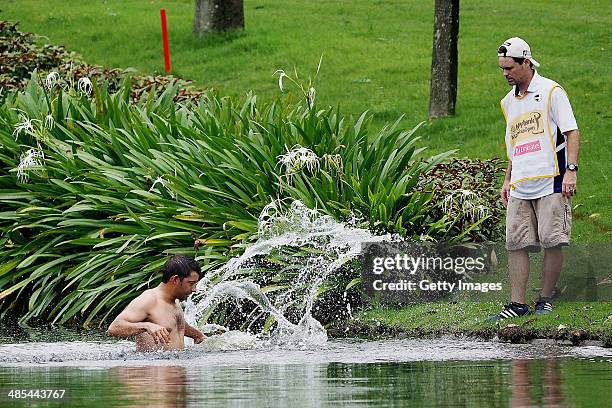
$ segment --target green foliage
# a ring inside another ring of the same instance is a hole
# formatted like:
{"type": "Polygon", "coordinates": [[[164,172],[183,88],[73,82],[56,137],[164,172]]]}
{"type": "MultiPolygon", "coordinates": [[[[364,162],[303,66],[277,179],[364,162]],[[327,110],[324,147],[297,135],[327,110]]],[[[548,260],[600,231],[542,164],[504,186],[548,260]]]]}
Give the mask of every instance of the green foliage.
{"type": "Polygon", "coordinates": [[[498,182],[502,177],[505,171],[505,163],[498,159],[482,160],[453,158],[436,165],[419,179],[417,189],[426,192],[431,191],[434,196],[431,214],[433,218],[445,221],[446,239],[472,241],[505,241],[504,219],[505,209],[500,198],[498,182]]]}
{"type": "Polygon", "coordinates": [[[365,113],[351,124],[333,108],[319,110],[281,101],[259,104],[254,94],[241,101],[207,92],[197,104],[175,102],[178,85],[169,86],[158,96],[152,93],[132,104],[128,81],[115,93],[109,93],[107,84],[93,84],[93,98],[83,90],[57,86],[47,90],[35,74],[23,92],[9,93],[0,109],[0,246],[0,307],[6,312],[22,315],[22,323],[35,318],[63,323],[72,319],[84,319],[84,325],[111,316],[142,290],[159,282],[159,270],[169,253],[196,254],[205,271],[218,266],[255,238],[258,217],[262,208],[276,198],[292,197],[339,219],[356,213],[369,228],[398,233],[409,237],[427,233],[436,237],[428,213],[430,195],[413,190],[419,176],[450,154],[442,154],[423,162],[415,159],[415,128],[408,131],[398,129],[397,122],[374,132],[365,113]],[[278,162],[296,147],[316,155],[318,166],[287,166],[278,162]]]}
{"type": "Polygon", "coordinates": [[[72,55],[62,47],[50,45],[38,45],[35,41],[35,37],[30,33],[22,33],[17,29],[18,23],[13,24],[7,21],[0,21],[0,85],[4,88],[20,88],[26,85],[32,73],[35,69],[39,69],[46,70],[61,65],[63,61],[69,61],[72,55]]]}

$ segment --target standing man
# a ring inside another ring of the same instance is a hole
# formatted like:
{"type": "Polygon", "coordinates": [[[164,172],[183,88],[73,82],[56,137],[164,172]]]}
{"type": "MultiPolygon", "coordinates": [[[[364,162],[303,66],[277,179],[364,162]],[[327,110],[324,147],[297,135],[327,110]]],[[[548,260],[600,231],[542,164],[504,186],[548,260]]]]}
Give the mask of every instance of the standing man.
{"type": "Polygon", "coordinates": [[[196,344],[201,342],[205,337],[200,331],[186,323],[179,301],[184,301],[190,295],[196,291],[196,286],[200,276],[201,270],[199,265],[193,258],[181,255],[175,255],[166,262],[163,271],[162,282],[155,288],[146,290],[132,301],[115,319],[109,327],[107,332],[109,336],[122,337],[135,337],[136,351],[147,351],[184,349],[184,336],[193,338],[196,344]]]}
{"type": "Polygon", "coordinates": [[[541,66],[532,56],[530,47],[522,38],[514,37],[504,42],[498,49],[499,65],[512,90],[500,101],[506,124],[505,142],[509,161],[500,197],[507,207],[506,228],[506,244],[511,285],[511,302],[491,319],[498,320],[526,315],[530,312],[525,298],[530,266],[528,253],[544,248],[542,288],[539,298],[535,301],[535,314],[546,314],[553,310],[552,294],[559,277],[563,261],[561,247],[569,244],[571,227],[571,198],[576,192],[577,173],[578,169],[579,132],[568,97],[559,84],[538,74],[535,68],[541,66]]]}

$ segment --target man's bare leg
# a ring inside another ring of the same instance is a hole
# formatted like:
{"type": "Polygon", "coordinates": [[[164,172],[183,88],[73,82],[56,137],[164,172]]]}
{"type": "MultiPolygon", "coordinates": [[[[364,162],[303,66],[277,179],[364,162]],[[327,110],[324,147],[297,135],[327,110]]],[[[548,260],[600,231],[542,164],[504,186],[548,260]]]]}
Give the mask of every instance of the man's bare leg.
{"type": "Polygon", "coordinates": [[[549,298],[552,297],[553,291],[560,276],[563,260],[562,248],[558,245],[557,247],[545,249],[544,254],[542,277],[542,287],[541,296],[549,298]]]}
{"type": "Polygon", "coordinates": [[[508,263],[511,286],[511,301],[518,303],[525,304],[525,297],[530,267],[528,251],[524,249],[520,250],[508,251],[508,263]]]}

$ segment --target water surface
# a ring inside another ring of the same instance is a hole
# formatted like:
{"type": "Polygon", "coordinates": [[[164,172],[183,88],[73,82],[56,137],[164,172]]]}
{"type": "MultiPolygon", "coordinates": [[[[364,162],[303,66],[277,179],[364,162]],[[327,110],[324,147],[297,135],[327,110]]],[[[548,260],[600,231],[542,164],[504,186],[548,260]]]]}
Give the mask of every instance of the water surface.
{"type": "MultiPolygon", "coordinates": [[[[85,341],[33,342],[0,345],[0,382],[3,394],[0,400],[0,406],[185,407],[210,406],[226,407],[311,406],[458,406],[544,406],[555,407],[578,406],[607,406],[612,384],[612,350],[596,347],[563,347],[551,345],[515,345],[493,342],[469,341],[455,339],[374,341],[335,340],[315,347],[276,346],[260,343],[248,350],[220,350],[218,341],[178,352],[136,353],[132,342],[85,341]],[[66,389],[62,401],[9,399],[6,395],[9,388],[66,389]]],[[[235,340],[225,343],[225,347],[242,345],[235,340]]]]}

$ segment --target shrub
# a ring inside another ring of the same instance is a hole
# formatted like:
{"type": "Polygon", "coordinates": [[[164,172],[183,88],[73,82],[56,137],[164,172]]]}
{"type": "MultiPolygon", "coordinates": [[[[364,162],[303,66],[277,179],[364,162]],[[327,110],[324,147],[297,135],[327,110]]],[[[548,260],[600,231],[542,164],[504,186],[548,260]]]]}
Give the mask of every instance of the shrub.
{"type": "Polygon", "coordinates": [[[47,44],[42,45],[38,44],[34,35],[30,33],[23,33],[18,30],[18,24],[0,20],[0,87],[4,90],[0,96],[0,101],[8,89],[21,89],[25,87],[34,71],[41,73],[57,72],[65,84],[76,84],[80,78],[86,77],[93,81],[101,84],[106,82],[110,93],[118,92],[123,82],[127,80],[132,81],[130,97],[134,102],[144,95],[153,93],[159,95],[168,84],[174,83],[179,85],[179,89],[174,95],[175,100],[180,101],[190,100],[195,101],[203,95],[204,91],[195,89],[191,86],[191,82],[168,75],[143,76],[135,74],[133,69],[106,68],[85,63],[77,53],[67,51],[64,47],[47,44]]]}
{"type": "MultiPolygon", "coordinates": [[[[195,90],[185,81],[168,76],[138,77],[131,70],[109,69],[83,63],[78,55],[50,45],[38,46],[32,35],[20,33],[15,25],[0,21],[0,83],[3,88],[0,104],[0,311],[20,316],[22,324],[33,319],[56,322],[104,320],[118,311],[144,289],[160,282],[159,270],[168,255],[178,253],[196,255],[205,272],[218,267],[258,237],[258,216],[267,205],[278,199],[296,199],[338,220],[353,219],[361,226],[380,233],[389,232],[416,239],[444,240],[491,239],[496,236],[499,216],[491,188],[497,164],[490,162],[444,161],[451,152],[421,161],[422,149],[415,148],[417,126],[411,130],[398,129],[399,121],[374,130],[366,112],[356,119],[343,117],[337,109],[316,107],[313,83],[301,87],[306,103],[294,105],[282,100],[260,104],[252,93],[241,100],[220,96],[212,90],[195,90]],[[491,211],[471,217],[451,193],[459,189],[479,192],[479,205],[488,205],[491,211]],[[36,72],[50,73],[43,82],[36,72]]],[[[342,314],[345,288],[356,287],[355,270],[342,268],[321,291],[320,314],[342,314]]],[[[293,250],[284,255],[276,254],[252,277],[261,285],[286,286],[292,277],[282,265],[309,251],[293,250]]],[[[222,315],[232,316],[236,309],[229,306],[222,315]]]]}
{"type": "Polygon", "coordinates": [[[440,229],[439,239],[445,239],[451,241],[497,241],[505,239],[503,217],[505,210],[500,197],[500,182],[505,171],[505,164],[498,158],[486,160],[463,158],[452,158],[446,161],[436,164],[420,178],[416,188],[420,191],[433,193],[432,205],[430,214],[433,219],[443,221],[444,227],[440,229]]]}
{"type": "Polygon", "coordinates": [[[252,94],[240,101],[209,92],[196,104],[174,102],[178,87],[175,83],[158,96],[151,94],[132,104],[128,82],[116,93],[110,93],[106,84],[93,86],[93,99],[85,91],[55,86],[47,91],[35,75],[23,91],[10,93],[0,108],[0,246],[0,294],[2,309],[22,316],[22,322],[37,318],[62,323],[74,318],[83,318],[85,326],[95,318],[106,319],[144,289],[159,282],[159,270],[167,255],[175,253],[197,254],[206,271],[216,267],[256,238],[258,215],[274,198],[295,198],[340,220],[356,213],[370,229],[397,232],[408,237],[435,232],[428,224],[430,195],[413,190],[420,176],[445,158],[449,152],[425,161],[416,160],[415,130],[397,129],[397,122],[374,131],[365,113],[352,123],[334,110],[276,102],[260,104],[252,94]]]}

